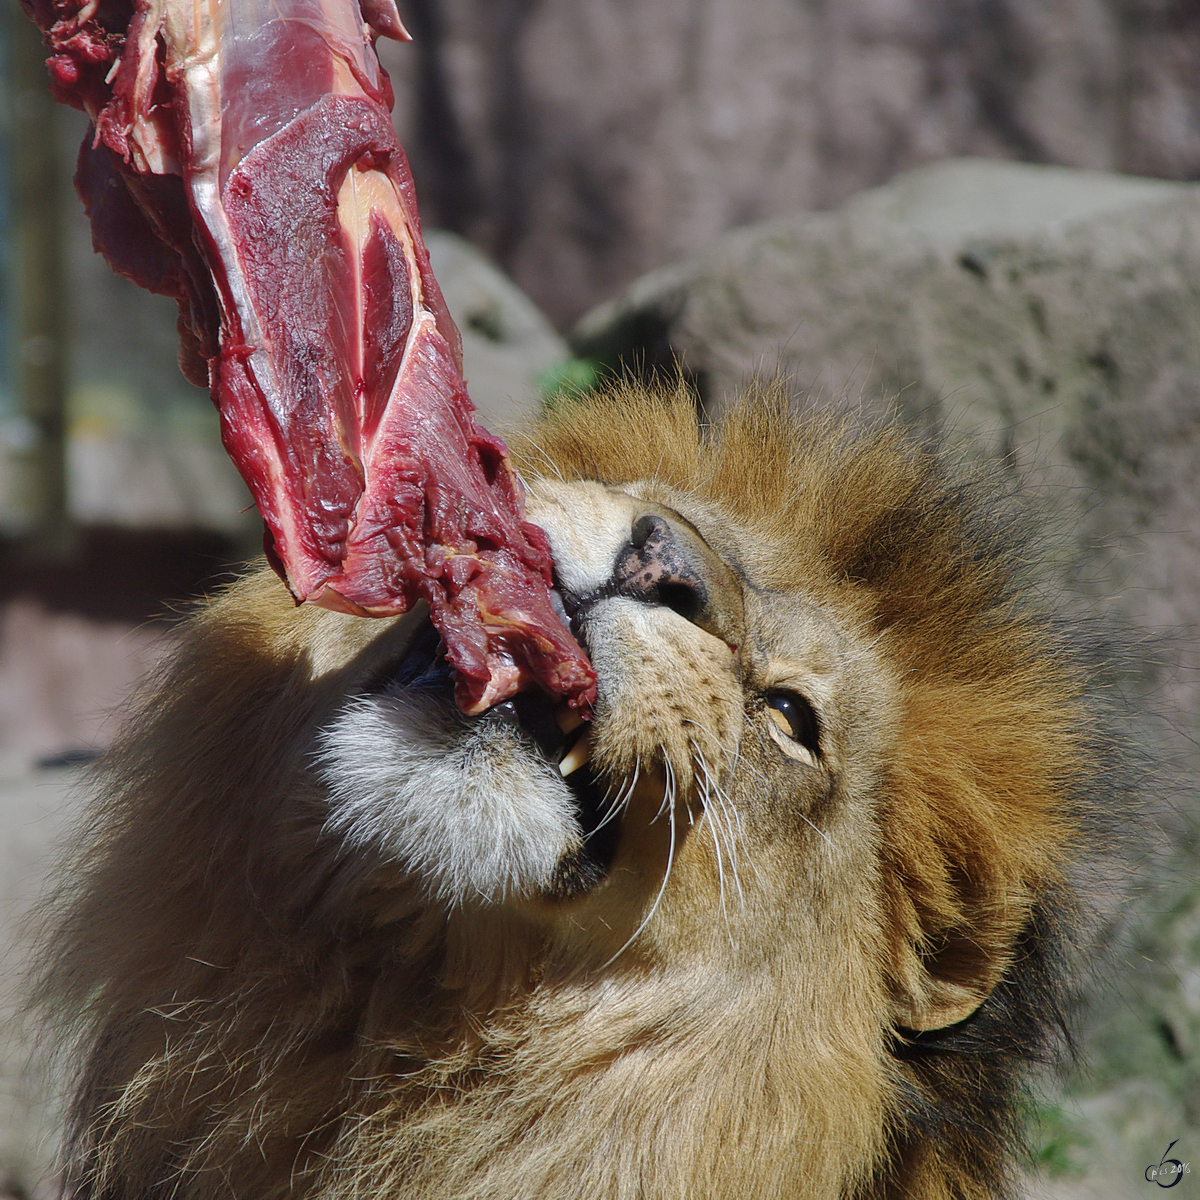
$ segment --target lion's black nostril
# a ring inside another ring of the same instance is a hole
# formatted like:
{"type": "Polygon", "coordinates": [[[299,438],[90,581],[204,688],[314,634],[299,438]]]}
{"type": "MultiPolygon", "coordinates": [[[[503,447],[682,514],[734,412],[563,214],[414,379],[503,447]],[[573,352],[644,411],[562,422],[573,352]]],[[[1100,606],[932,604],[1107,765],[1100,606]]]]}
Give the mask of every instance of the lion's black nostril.
{"type": "Polygon", "coordinates": [[[637,518],[631,527],[630,540],[618,556],[612,580],[617,593],[672,609],[692,621],[706,603],[706,585],[689,556],[690,547],[684,543],[666,519],[656,514],[647,514],[637,518]]]}
{"type": "Polygon", "coordinates": [[[651,538],[657,533],[661,536],[668,534],[669,530],[667,523],[663,518],[653,514],[647,514],[638,518],[634,523],[631,530],[630,541],[633,547],[641,550],[651,538]]]}
{"type": "Polygon", "coordinates": [[[658,604],[670,609],[690,622],[697,623],[702,616],[705,600],[702,588],[692,583],[667,582],[659,585],[657,598],[658,604]]]}
{"type": "Polygon", "coordinates": [[[575,635],[583,637],[589,610],[604,599],[619,596],[666,608],[709,633],[725,641],[734,651],[741,644],[743,620],[741,586],[734,572],[686,519],[673,512],[645,512],[631,522],[629,539],[617,552],[610,580],[568,606],[575,635]]]}

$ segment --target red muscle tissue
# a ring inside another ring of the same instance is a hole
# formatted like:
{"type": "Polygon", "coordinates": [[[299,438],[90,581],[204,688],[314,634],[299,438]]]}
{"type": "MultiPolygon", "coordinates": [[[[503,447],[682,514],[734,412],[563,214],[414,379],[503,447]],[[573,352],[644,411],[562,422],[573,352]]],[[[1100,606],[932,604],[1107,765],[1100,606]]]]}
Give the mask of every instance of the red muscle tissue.
{"type": "Polygon", "coordinates": [[[95,244],[118,272],[180,303],[181,366],[192,381],[208,384],[220,412],[224,445],[244,477],[265,520],[267,551],[296,597],[348,613],[380,616],[404,612],[419,598],[426,599],[456,675],[459,705],[474,714],[516,692],[528,679],[586,709],[596,695],[593,668],[552,608],[546,535],[523,519],[523,494],[502,442],[476,424],[461,376],[460,344],[421,241],[411,177],[390,123],[391,89],[373,48],[376,36],[407,38],[392,0],[23,0],[50,46],[49,71],[56,96],[88,112],[95,129],[82,148],[77,183],[91,220],[95,244]]]}

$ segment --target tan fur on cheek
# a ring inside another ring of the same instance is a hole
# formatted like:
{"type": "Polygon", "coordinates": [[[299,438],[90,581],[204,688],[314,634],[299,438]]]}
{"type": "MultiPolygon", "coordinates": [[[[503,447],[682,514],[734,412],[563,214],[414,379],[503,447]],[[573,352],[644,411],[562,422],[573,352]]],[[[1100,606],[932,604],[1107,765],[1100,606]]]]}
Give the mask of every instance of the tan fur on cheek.
{"type": "Polygon", "coordinates": [[[690,791],[702,763],[714,778],[726,770],[739,743],[742,719],[742,698],[735,653],[723,642],[699,630],[669,609],[655,608],[630,600],[615,598],[598,605],[589,618],[589,640],[599,679],[594,753],[600,766],[614,778],[627,778],[637,771],[664,762],[680,791],[690,791]],[[664,640],[672,646],[672,655],[662,655],[664,640]]]}

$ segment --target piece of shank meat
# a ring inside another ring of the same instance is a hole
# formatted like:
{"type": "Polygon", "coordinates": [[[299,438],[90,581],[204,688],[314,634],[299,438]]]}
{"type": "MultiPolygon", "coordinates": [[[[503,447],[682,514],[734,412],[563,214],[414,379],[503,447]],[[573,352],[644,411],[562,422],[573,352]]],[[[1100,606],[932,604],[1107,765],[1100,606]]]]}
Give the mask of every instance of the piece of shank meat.
{"type": "Polygon", "coordinates": [[[181,366],[191,380],[208,384],[220,412],[223,442],[249,486],[265,522],[267,551],[296,598],[353,614],[391,616],[424,597],[457,675],[457,698],[465,712],[479,712],[532,682],[585,710],[595,698],[595,673],[552,607],[550,554],[544,532],[523,520],[523,492],[502,442],[476,424],[461,375],[461,346],[421,241],[411,175],[390,123],[391,89],[374,51],[375,36],[407,38],[393,0],[68,0],[23,0],[50,45],[51,84],[59,98],[84,109],[95,123],[76,175],[99,251],[126,277],[180,302],[181,366]]]}

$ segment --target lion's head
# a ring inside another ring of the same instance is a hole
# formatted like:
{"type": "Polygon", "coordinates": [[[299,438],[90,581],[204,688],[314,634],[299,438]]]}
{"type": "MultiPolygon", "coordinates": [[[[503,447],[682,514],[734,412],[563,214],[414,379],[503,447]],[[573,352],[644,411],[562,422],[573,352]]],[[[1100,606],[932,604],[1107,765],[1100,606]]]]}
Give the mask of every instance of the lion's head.
{"type": "Polygon", "coordinates": [[[900,432],[801,420],[781,400],[759,396],[710,432],[698,428],[690,401],[624,390],[548,419],[521,448],[531,517],[549,532],[564,612],[598,669],[598,706],[589,724],[539,694],[524,694],[476,719],[458,714],[436,638],[420,611],[389,623],[295,607],[269,571],[249,575],[195,617],[178,658],[110,758],[91,840],[74,872],[48,985],[82,1043],[69,1170],[80,1197],[284,1197],[981,1197],[1001,1194],[1012,1151],[1019,1080],[1054,1024],[1067,867],[1090,792],[1104,771],[1082,671],[1044,597],[1029,590],[1020,526],[900,432]]]}

